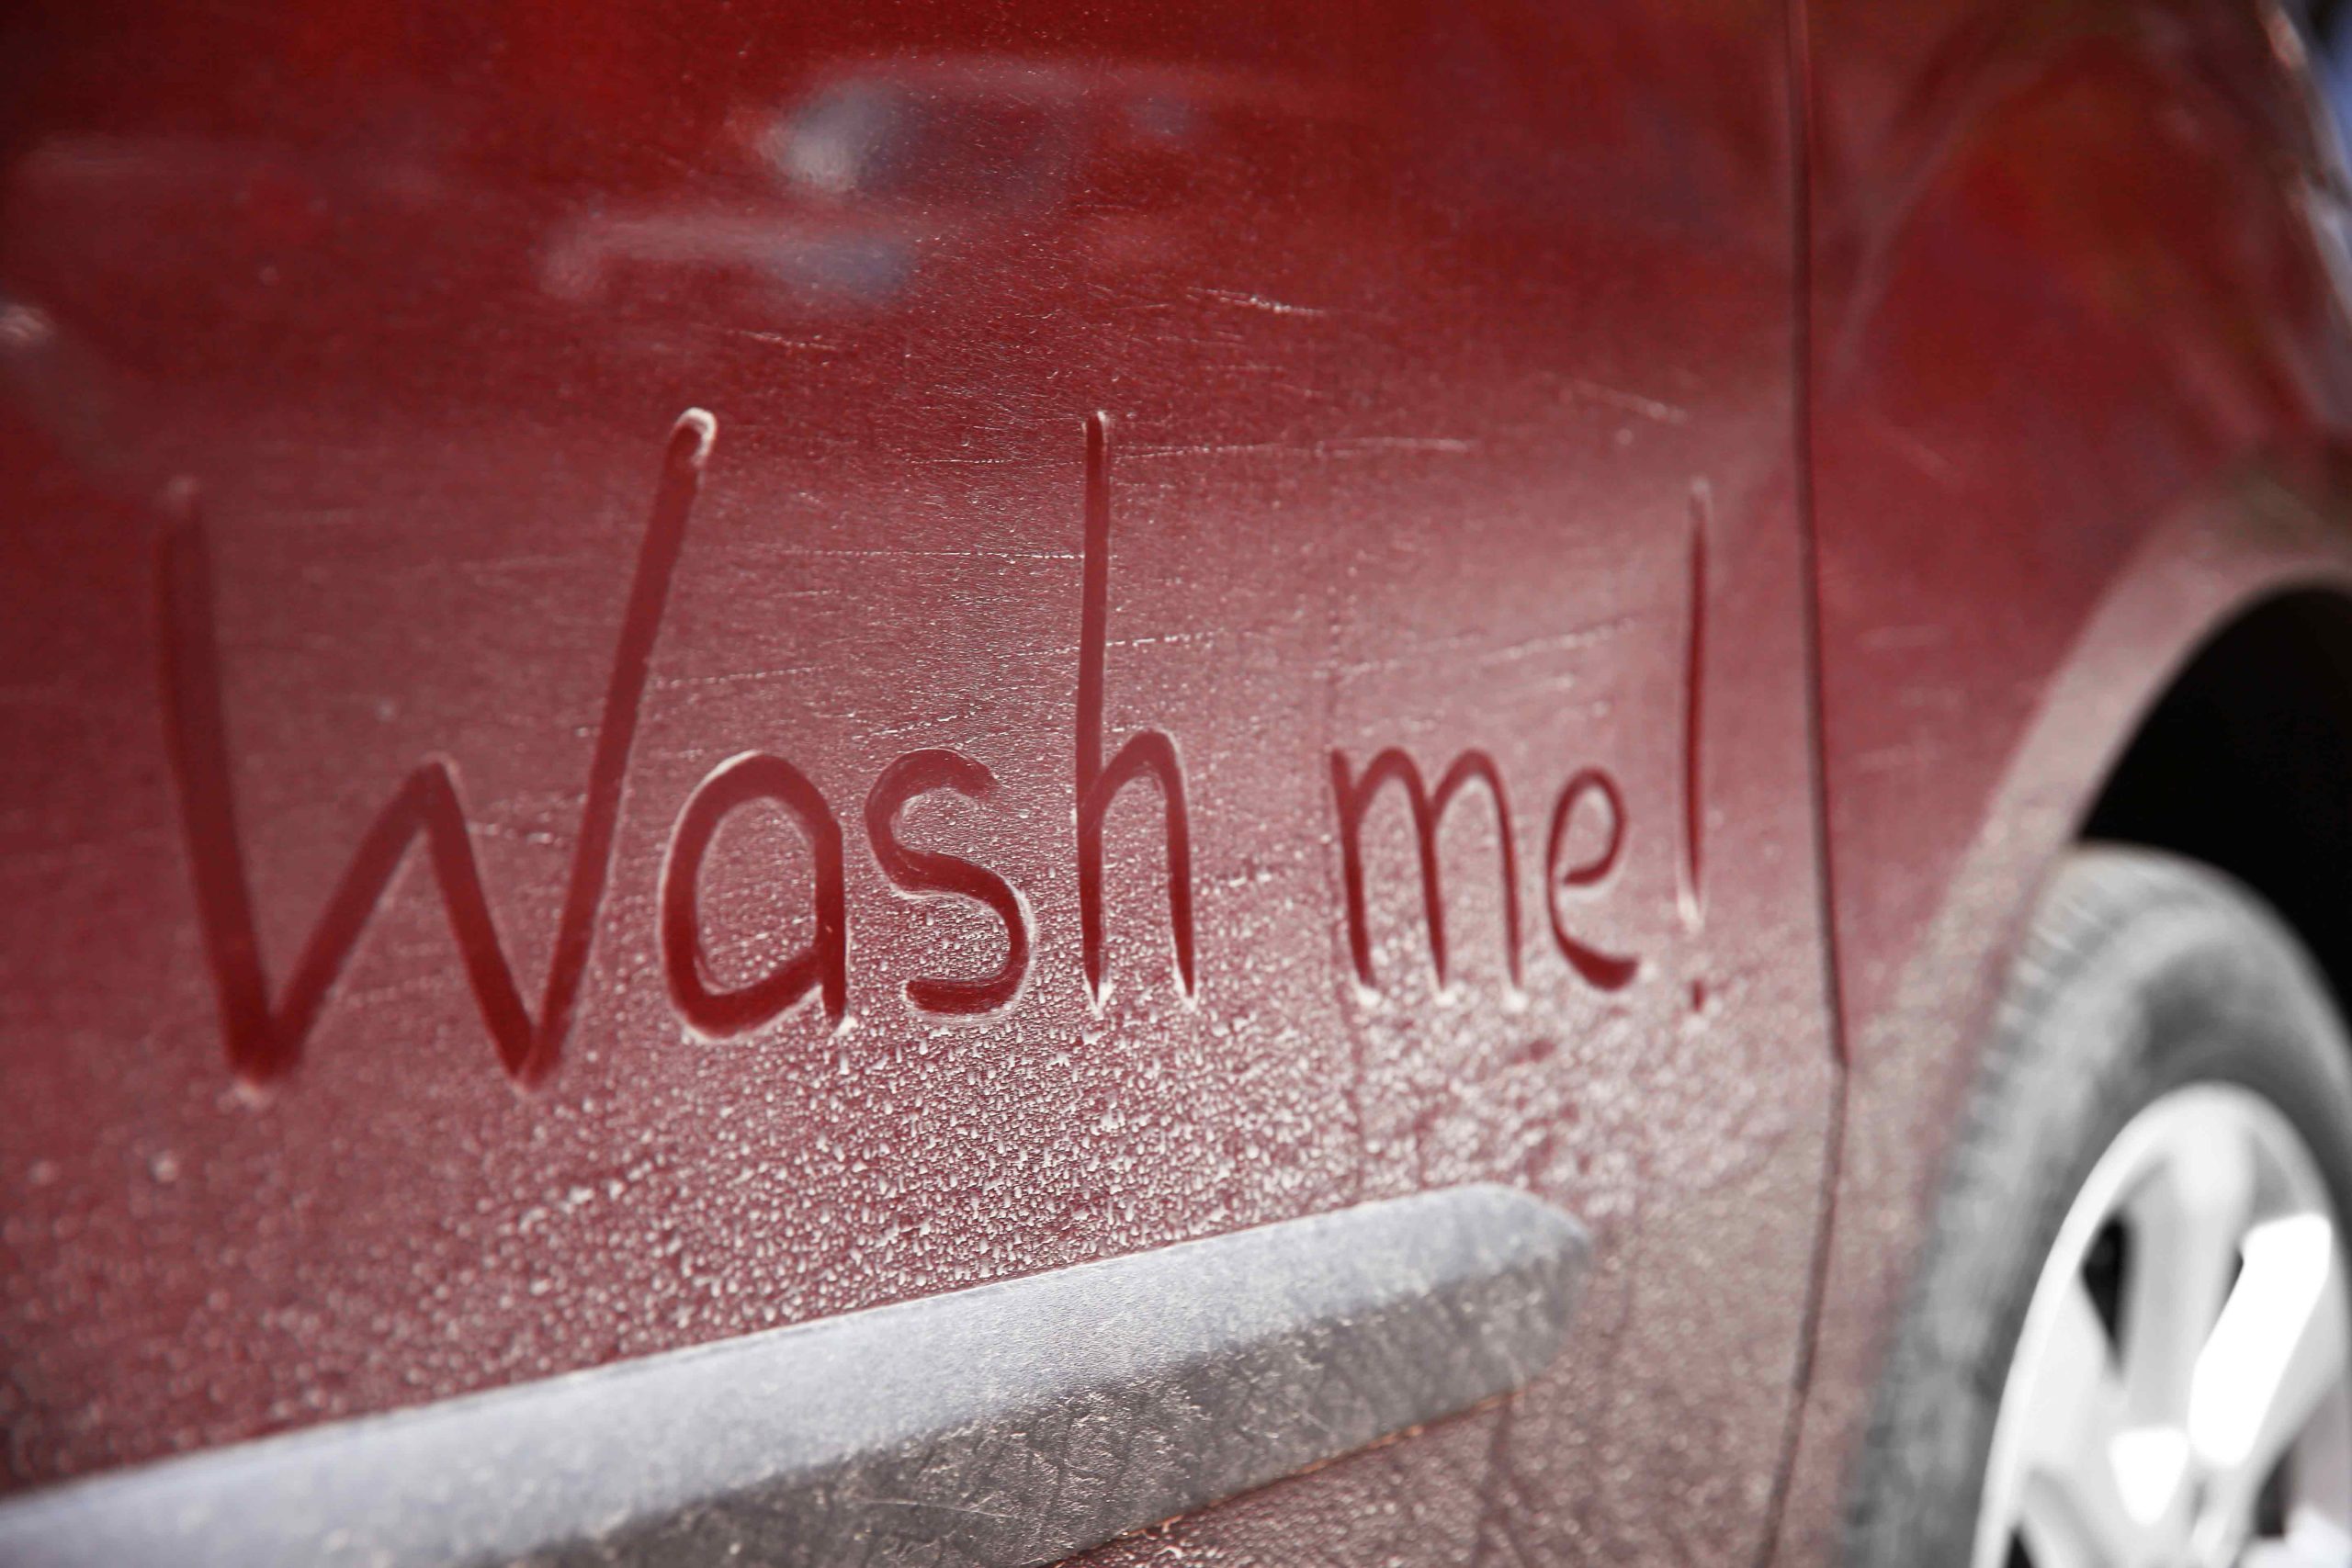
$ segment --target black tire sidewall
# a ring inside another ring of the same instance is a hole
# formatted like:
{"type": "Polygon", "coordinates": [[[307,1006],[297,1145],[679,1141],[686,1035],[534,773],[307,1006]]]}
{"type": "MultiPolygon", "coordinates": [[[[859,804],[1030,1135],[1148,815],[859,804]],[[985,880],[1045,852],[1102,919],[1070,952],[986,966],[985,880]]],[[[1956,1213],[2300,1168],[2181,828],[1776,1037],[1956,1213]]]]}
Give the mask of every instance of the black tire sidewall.
{"type": "Polygon", "coordinates": [[[2163,1096],[2202,1082],[2237,1087],[2268,1102],[2295,1128],[2327,1186],[2339,1223],[2352,1211],[2352,1058],[2323,979],[2298,941],[2254,895],[2212,870],[2154,852],[2098,847],[2077,851],[2052,881],[2017,961],[1947,1173],[1910,1301],[1892,1346],[1854,1490],[1848,1561],[1873,1568],[1968,1562],[1993,1426],[2030,1298],[2068,1210],[2094,1167],[2131,1120],[2163,1096]]]}

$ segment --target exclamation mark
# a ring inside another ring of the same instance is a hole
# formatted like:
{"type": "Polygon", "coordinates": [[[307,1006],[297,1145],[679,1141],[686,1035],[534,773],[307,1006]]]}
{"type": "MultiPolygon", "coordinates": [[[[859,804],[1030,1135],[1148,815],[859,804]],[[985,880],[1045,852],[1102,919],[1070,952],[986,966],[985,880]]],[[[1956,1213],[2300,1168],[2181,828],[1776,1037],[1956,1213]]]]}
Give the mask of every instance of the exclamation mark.
{"type": "MultiPolygon", "coordinates": [[[[1702,763],[1702,733],[1707,590],[1707,550],[1712,512],[1712,489],[1703,478],[1693,480],[1690,494],[1687,599],[1687,626],[1683,724],[1683,852],[1678,882],[1678,907],[1686,931],[1694,936],[1703,928],[1705,911],[1702,876],[1705,817],[1702,763]]],[[[1692,1011],[1703,1011],[1706,1004],[1706,981],[1695,977],[1690,987],[1692,1011]]]]}

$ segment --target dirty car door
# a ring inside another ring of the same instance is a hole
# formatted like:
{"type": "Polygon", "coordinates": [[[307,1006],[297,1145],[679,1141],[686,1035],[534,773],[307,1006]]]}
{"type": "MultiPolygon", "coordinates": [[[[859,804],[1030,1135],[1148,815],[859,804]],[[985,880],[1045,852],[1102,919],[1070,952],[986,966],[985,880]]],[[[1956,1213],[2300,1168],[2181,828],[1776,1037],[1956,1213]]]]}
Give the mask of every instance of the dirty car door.
{"type": "MultiPolygon", "coordinates": [[[[1738,1561],[1763,1528],[1797,1364],[1833,1081],[1820,965],[1792,418],[1792,172],[1780,11],[1757,3],[739,8],[601,0],[579,6],[35,9],[12,24],[0,223],[0,877],[9,1480],[17,1489],[1445,1186],[1516,1185],[1587,1226],[1595,1261],[1566,1350],[1515,1397],[1124,1544],[1101,1562],[1217,1549],[1230,1562],[1738,1561]]],[[[1052,1493],[1105,1483],[1046,1463],[961,1500],[863,1515],[874,1538],[1022,1561],[1052,1493]]]]}

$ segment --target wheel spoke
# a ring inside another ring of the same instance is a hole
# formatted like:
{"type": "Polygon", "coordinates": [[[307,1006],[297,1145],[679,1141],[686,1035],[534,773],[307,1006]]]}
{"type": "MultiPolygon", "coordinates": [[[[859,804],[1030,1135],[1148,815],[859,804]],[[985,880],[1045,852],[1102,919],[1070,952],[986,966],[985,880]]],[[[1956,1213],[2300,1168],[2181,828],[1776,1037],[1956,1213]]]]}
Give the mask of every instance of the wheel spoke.
{"type": "Polygon", "coordinates": [[[2177,1141],[2128,1204],[2132,1247],[2122,1315],[2122,1371],[2134,1424],[2179,1426],[2188,1411],[2194,1368],[2224,1308],[2256,1193],[2255,1153],[2242,1128],[2226,1123],[2177,1141]]]}
{"type": "Polygon", "coordinates": [[[2196,1366],[2189,1411],[2189,1436],[2200,1459],[2245,1496],[2256,1490],[2346,1368],[2348,1324],[2343,1261],[2331,1223],[2322,1214],[2305,1213],[2264,1223],[2247,1234],[2244,1245],[2245,1268],[2196,1366]]]}
{"type": "Polygon", "coordinates": [[[2127,1394],[2114,1368],[2107,1335],[2088,1292],[2077,1280],[2055,1300],[2025,1407],[2018,1412],[2025,1438],[2018,1498],[2018,1524],[2036,1563],[2092,1568],[2129,1562],[2138,1532],[2120,1488],[2110,1456],[2123,1424],[2127,1394]]]}
{"type": "Polygon", "coordinates": [[[2109,1553],[2088,1529],[2071,1500],[2052,1486],[2032,1483],[2023,1494],[2018,1528],[2034,1568],[2112,1568],[2123,1560],[2109,1553]]]}

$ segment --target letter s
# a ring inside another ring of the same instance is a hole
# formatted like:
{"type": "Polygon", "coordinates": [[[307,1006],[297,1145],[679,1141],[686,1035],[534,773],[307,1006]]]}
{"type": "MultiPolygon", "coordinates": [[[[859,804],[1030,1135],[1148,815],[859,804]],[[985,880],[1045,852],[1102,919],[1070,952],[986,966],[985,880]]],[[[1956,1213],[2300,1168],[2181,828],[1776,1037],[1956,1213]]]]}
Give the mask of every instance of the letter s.
{"type": "Polygon", "coordinates": [[[909,848],[898,837],[898,816],[908,804],[923,794],[945,788],[978,802],[990,799],[997,783],[988,767],[951,750],[925,750],[903,755],[883,772],[867,796],[865,810],[866,828],[876,860],[888,879],[901,891],[916,897],[956,897],[970,899],[994,911],[1004,926],[1008,946],[1003,963],[993,975],[971,979],[913,977],[904,987],[909,1001],[923,1011],[956,1015],[980,1014],[1004,1006],[1021,990],[1029,963],[1029,915],[1020,894],[1002,877],[969,861],[942,852],[909,848]]]}

